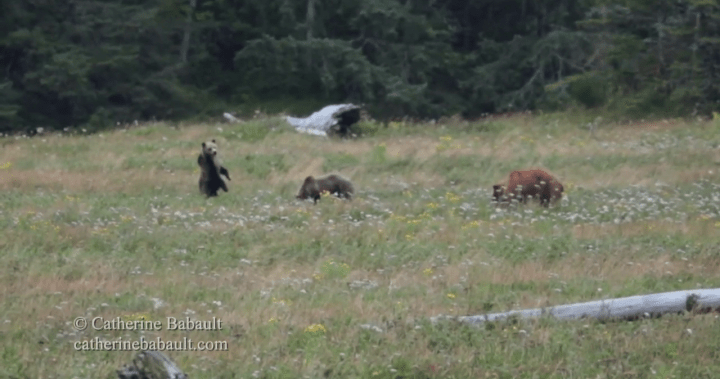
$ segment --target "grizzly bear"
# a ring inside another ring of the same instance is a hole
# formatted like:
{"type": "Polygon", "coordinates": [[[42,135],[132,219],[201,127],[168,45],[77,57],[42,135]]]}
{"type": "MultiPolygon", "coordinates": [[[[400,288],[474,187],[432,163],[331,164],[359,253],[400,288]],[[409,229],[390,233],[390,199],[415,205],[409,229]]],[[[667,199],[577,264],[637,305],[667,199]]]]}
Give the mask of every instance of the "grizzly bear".
{"type": "Polygon", "coordinates": [[[218,196],[218,190],[222,188],[226,192],[228,192],[228,187],[220,175],[224,175],[229,180],[231,180],[227,169],[223,167],[219,160],[217,145],[214,139],[211,142],[202,142],[202,149],[197,161],[201,171],[199,182],[199,186],[200,192],[208,197],[218,196]]]}
{"type": "Polygon", "coordinates": [[[509,174],[507,187],[502,184],[493,184],[493,197],[495,202],[506,201],[510,201],[515,198],[519,203],[526,203],[528,197],[538,197],[542,206],[548,207],[550,203],[555,203],[562,198],[564,188],[562,184],[545,171],[537,169],[532,170],[514,171],[509,174]]]}
{"type": "Polygon", "coordinates": [[[337,175],[332,174],[323,178],[316,179],[312,176],[308,176],[304,181],[296,197],[298,199],[304,200],[309,198],[313,198],[315,205],[320,198],[323,192],[335,193],[340,198],[345,198],[352,201],[352,195],[354,192],[354,188],[351,182],[337,175]]]}

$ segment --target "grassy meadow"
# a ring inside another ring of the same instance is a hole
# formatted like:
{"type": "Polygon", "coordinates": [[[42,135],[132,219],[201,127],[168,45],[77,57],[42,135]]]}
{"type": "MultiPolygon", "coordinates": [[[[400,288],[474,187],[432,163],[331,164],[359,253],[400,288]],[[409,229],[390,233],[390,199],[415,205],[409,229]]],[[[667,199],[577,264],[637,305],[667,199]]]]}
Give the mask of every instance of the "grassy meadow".
{"type": "Polygon", "coordinates": [[[362,123],[367,136],[347,141],[297,134],[280,117],[260,117],[238,124],[148,124],[92,135],[43,135],[32,138],[0,137],[0,378],[115,378],[115,370],[132,359],[136,351],[76,351],[75,342],[94,339],[227,341],[227,350],[165,352],[192,378],[720,378],[720,328],[716,314],[669,316],[632,322],[560,321],[507,321],[475,327],[445,321],[431,326],[429,317],[440,315],[472,315],[677,290],[720,287],[720,120],[667,120],[618,124],[597,122],[594,134],[589,133],[590,114],[523,115],[473,122],[449,119],[432,124],[362,123]],[[513,169],[544,167],[563,183],[567,194],[560,205],[546,210],[534,204],[498,209],[490,201],[491,187],[513,169]],[[76,317],[133,320],[222,319],[222,331],[76,330],[76,317]],[[197,157],[202,141],[215,138],[230,176],[229,191],[209,200],[199,193],[197,157]],[[351,179],[357,191],[352,202],[326,197],[316,205],[293,198],[305,176],[338,173],[351,179]]]}

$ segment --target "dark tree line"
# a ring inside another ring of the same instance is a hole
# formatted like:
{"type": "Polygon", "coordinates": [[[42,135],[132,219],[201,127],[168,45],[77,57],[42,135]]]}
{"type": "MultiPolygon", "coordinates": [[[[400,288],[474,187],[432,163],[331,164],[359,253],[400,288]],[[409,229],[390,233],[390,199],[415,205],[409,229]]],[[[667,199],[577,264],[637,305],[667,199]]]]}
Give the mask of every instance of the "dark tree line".
{"type": "Polygon", "coordinates": [[[720,7],[715,0],[239,0],[30,0],[0,2],[0,129],[5,131],[33,126],[58,127],[85,125],[101,127],[134,120],[175,119],[214,114],[245,104],[260,104],[281,99],[289,104],[305,101],[365,103],[376,117],[404,116],[429,117],[460,113],[471,118],[483,113],[544,108],[558,109],[568,105],[609,106],[636,113],[670,111],[680,114],[713,111],[720,100],[720,7]]]}

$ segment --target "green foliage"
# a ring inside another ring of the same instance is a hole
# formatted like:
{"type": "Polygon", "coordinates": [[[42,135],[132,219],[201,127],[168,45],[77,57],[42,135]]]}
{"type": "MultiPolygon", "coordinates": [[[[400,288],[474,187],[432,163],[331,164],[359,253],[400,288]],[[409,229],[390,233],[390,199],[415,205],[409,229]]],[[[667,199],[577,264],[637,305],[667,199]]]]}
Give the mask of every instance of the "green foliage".
{"type": "Polygon", "coordinates": [[[481,121],[477,122],[473,122],[469,123],[467,127],[467,131],[472,133],[491,134],[497,134],[504,130],[503,124],[499,122],[495,121],[481,121]]]}
{"type": "Polygon", "coordinates": [[[327,100],[318,99],[306,97],[298,98],[289,96],[286,94],[274,94],[263,98],[254,94],[244,94],[239,96],[233,102],[238,104],[231,107],[240,117],[251,118],[260,114],[277,114],[284,113],[295,116],[301,116],[308,115],[327,105],[327,100]]]}
{"type": "Polygon", "coordinates": [[[316,91],[322,88],[321,96],[336,97],[340,93],[352,90],[358,92],[358,96],[369,99],[374,97],[372,87],[380,83],[379,70],[371,66],[362,54],[343,41],[333,40],[319,40],[303,41],[292,38],[278,39],[266,37],[249,43],[235,58],[235,65],[248,68],[244,71],[244,82],[258,94],[263,95],[274,93],[288,93],[300,98],[310,88],[316,91]],[[315,59],[324,59],[324,71],[315,72],[305,64],[315,59]]]}
{"type": "Polygon", "coordinates": [[[622,95],[612,98],[609,103],[609,108],[634,118],[638,118],[652,114],[661,116],[665,115],[669,116],[672,112],[669,112],[672,108],[667,107],[668,103],[666,95],[657,91],[655,88],[647,88],[630,95],[622,95]]]}
{"type": "Polygon", "coordinates": [[[329,260],[324,262],[320,270],[321,272],[321,278],[329,280],[338,279],[344,279],[348,275],[350,271],[350,267],[348,264],[335,262],[334,260],[329,260]]]}
{"type": "Polygon", "coordinates": [[[361,136],[369,137],[374,135],[378,133],[381,129],[382,125],[377,122],[371,121],[364,121],[362,120],[357,123],[354,126],[358,131],[361,136]]]}
{"type": "Polygon", "coordinates": [[[87,121],[87,126],[91,131],[95,130],[99,130],[106,129],[113,125],[112,113],[104,108],[100,107],[93,113],[87,121]]]}
{"type": "Polygon", "coordinates": [[[688,109],[694,109],[696,105],[704,102],[702,90],[694,85],[689,87],[679,87],[672,92],[667,99],[664,105],[666,109],[665,115],[674,116],[679,116],[685,114],[688,109]]]}
{"type": "MultiPolygon", "coordinates": [[[[709,114],[720,98],[720,45],[716,34],[720,27],[720,7],[711,0],[650,1],[476,2],[464,0],[448,4],[399,1],[343,1],[332,5],[317,3],[310,14],[307,2],[251,1],[239,5],[221,1],[188,2],[184,0],[125,2],[103,0],[94,2],[33,4],[25,2],[0,7],[0,132],[34,127],[59,128],[78,125],[93,131],[144,120],[208,119],[234,109],[246,118],[258,111],[268,113],[308,114],[329,103],[361,102],[374,117],[383,121],[406,116],[429,118],[458,114],[472,118],[488,113],[533,109],[562,110],[576,102],[586,107],[611,106],[607,99],[620,96],[633,102],[625,111],[639,117],[655,108],[671,108],[675,115],[698,111],[709,114]],[[655,99],[645,93],[651,89],[659,94],[655,99]]],[[[362,136],[379,132],[377,125],[365,123],[356,126],[362,136]]],[[[245,140],[259,141],[263,132],[256,130],[247,132],[245,140]]]]}
{"type": "Polygon", "coordinates": [[[20,120],[18,113],[21,107],[16,103],[19,99],[20,93],[12,88],[12,82],[8,81],[0,82],[0,132],[5,131],[9,131],[13,129],[14,124],[18,123],[20,120]]]}
{"type": "Polygon", "coordinates": [[[369,164],[374,165],[379,165],[385,163],[387,159],[386,154],[386,146],[383,144],[381,144],[376,146],[370,151],[368,155],[369,155],[367,160],[369,164]]]}
{"type": "Polygon", "coordinates": [[[603,105],[607,102],[608,98],[607,94],[608,90],[607,86],[607,82],[604,78],[594,75],[592,76],[583,76],[576,79],[569,84],[569,88],[571,96],[586,107],[591,108],[597,107],[603,105]]]}

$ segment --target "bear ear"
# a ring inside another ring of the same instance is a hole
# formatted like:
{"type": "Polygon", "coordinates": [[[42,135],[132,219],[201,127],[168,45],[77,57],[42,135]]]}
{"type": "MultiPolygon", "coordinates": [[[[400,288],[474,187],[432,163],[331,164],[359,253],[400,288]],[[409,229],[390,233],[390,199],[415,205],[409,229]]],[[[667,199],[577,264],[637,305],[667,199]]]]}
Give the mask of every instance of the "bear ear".
{"type": "Polygon", "coordinates": [[[212,143],[216,143],[216,140],[214,139],[213,138],[212,143]]]}
{"type": "Polygon", "coordinates": [[[206,147],[206,143],[204,141],[202,144],[203,149],[204,148],[206,147]]]}
{"type": "Polygon", "coordinates": [[[493,189],[496,190],[498,190],[501,186],[497,184],[495,184],[494,186],[493,184],[493,189]]]}

